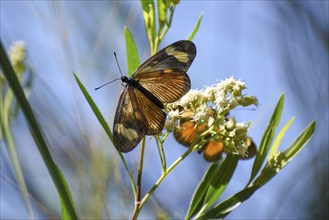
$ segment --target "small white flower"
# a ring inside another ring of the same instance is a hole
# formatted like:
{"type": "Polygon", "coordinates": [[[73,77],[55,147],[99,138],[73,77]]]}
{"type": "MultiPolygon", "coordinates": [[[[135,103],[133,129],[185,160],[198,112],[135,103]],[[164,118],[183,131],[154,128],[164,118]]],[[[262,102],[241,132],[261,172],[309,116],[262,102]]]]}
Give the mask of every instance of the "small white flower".
{"type": "Polygon", "coordinates": [[[226,94],[223,90],[219,90],[221,91],[217,91],[215,94],[215,97],[214,104],[220,108],[225,108],[228,104],[228,102],[226,94]]]}
{"type": "Polygon", "coordinates": [[[180,113],[178,109],[189,109],[191,113],[191,119],[197,124],[205,126],[204,132],[209,132],[215,139],[222,140],[224,145],[224,150],[228,153],[238,154],[244,156],[248,148],[247,140],[248,138],[248,125],[243,123],[236,123],[232,116],[228,121],[225,114],[239,106],[243,106],[258,105],[257,98],[252,96],[243,96],[242,93],[245,88],[246,90],[245,82],[230,77],[218,83],[200,90],[191,90],[179,100],[173,103],[167,104],[165,108],[168,114],[168,118],[165,125],[168,132],[175,130],[180,128],[180,113]],[[212,129],[210,131],[206,129],[212,129]]]}

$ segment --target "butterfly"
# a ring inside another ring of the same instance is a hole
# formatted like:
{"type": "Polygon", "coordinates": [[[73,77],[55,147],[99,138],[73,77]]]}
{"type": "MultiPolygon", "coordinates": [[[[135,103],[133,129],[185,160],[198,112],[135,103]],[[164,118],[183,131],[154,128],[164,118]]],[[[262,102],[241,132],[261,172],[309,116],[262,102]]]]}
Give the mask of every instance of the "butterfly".
{"type": "MultiPolygon", "coordinates": [[[[174,136],[177,141],[183,145],[188,147],[192,145],[196,138],[197,134],[202,134],[206,130],[208,122],[206,122],[203,124],[196,124],[192,119],[193,114],[191,110],[186,108],[180,110],[181,114],[180,115],[180,129],[174,130],[174,136]]],[[[220,139],[215,139],[217,140],[212,140],[202,146],[198,151],[198,153],[203,153],[204,159],[210,162],[213,162],[221,159],[224,148],[224,142],[220,139]]],[[[241,157],[240,159],[249,159],[253,157],[256,153],[257,149],[255,144],[250,137],[248,139],[248,147],[247,152],[245,157],[241,157]]],[[[213,108],[211,114],[215,119],[217,112],[213,108]]],[[[218,133],[220,130],[218,127],[218,133]]]]}
{"type": "Polygon", "coordinates": [[[166,113],[163,110],[164,106],[163,103],[170,103],[178,100],[189,91],[191,86],[190,79],[186,72],[191,65],[196,55],[196,46],[192,41],[182,40],[174,43],[164,48],[152,56],[137,68],[131,77],[123,76],[121,78],[124,88],[121,93],[115,115],[113,127],[113,139],[114,145],[120,152],[128,152],[134,149],[145,135],[154,135],[160,133],[163,129],[166,117],[166,113]]]}

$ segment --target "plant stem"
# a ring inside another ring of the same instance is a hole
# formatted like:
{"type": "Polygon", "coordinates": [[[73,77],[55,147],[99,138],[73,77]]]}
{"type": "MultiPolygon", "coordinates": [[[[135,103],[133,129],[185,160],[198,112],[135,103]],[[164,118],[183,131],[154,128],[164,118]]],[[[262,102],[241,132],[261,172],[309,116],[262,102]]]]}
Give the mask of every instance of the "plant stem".
{"type": "Polygon", "coordinates": [[[135,208],[134,213],[136,216],[137,217],[140,211],[145,203],[150,197],[153,193],[163,181],[173,169],[183,161],[188,155],[199,147],[199,144],[198,144],[193,147],[191,147],[183,154],[164,172],[162,174],[157,181],[149,191],[143,198],[139,203],[137,209],[135,208]]]}
{"type": "Polygon", "coordinates": [[[140,158],[138,171],[137,182],[137,189],[136,194],[135,208],[132,216],[132,220],[138,219],[137,218],[139,212],[141,201],[141,186],[142,178],[143,162],[145,146],[145,136],[142,141],[140,153],[140,158]]]}

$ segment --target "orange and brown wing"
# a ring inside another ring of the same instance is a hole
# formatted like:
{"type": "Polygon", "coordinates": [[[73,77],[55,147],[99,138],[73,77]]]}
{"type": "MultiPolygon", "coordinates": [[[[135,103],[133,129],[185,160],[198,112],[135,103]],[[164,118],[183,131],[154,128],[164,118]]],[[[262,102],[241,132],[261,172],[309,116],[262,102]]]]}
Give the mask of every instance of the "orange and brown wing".
{"type": "Polygon", "coordinates": [[[188,92],[191,86],[189,77],[186,73],[196,55],[196,48],[193,42],[184,40],[178,41],[164,48],[147,60],[136,70],[132,77],[139,81],[140,85],[150,92],[163,103],[168,103],[176,101],[188,92]]]}
{"type": "Polygon", "coordinates": [[[138,89],[135,89],[136,95],[139,105],[139,107],[145,116],[145,118],[147,125],[148,129],[147,131],[147,135],[154,135],[160,133],[163,129],[166,117],[166,114],[162,110],[158,104],[152,100],[142,92],[138,89]]]}
{"type": "Polygon", "coordinates": [[[170,103],[176,101],[186,94],[190,89],[191,86],[189,76],[184,72],[179,72],[179,70],[171,69],[165,69],[167,70],[148,72],[150,73],[139,75],[138,79],[141,86],[148,90],[150,92],[163,103],[170,103]]]}
{"type": "Polygon", "coordinates": [[[137,95],[135,92],[135,88],[129,86],[122,91],[116,111],[113,127],[113,138],[114,144],[117,149],[122,152],[128,152],[135,148],[141,140],[146,134],[148,130],[148,125],[144,114],[138,102],[137,95]]]}
{"type": "Polygon", "coordinates": [[[224,146],[223,142],[219,141],[211,141],[205,145],[204,148],[204,154],[203,152],[204,159],[210,162],[212,162],[216,161],[220,159],[223,151],[224,150],[224,146]]]}

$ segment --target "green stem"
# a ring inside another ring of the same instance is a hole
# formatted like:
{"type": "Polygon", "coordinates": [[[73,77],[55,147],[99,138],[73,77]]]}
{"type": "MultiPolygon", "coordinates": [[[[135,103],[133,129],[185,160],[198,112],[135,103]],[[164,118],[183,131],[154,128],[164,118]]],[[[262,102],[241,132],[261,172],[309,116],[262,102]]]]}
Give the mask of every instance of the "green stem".
{"type": "Polygon", "coordinates": [[[3,131],[4,139],[6,142],[7,148],[9,155],[15,174],[17,181],[27,209],[28,210],[29,218],[32,219],[34,218],[34,215],[26,184],[24,178],[23,173],[19,159],[16,149],[12,132],[10,125],[11,115],[11,108],[13,101],[14,96],[12,91],[10,88],[4,97],[5,90],[2,88],[0,96],[0,103],[3,107],[0,111],[0,124],[2,125],[0,129],[3,131]]]}
{"type": "Polygon", "coordinates": [[[7,120],[1,117],[3,133],[4,135],[4,139],[6,142],[7,148],[12,164],[19,187],[20,190],[24,199],[25,204],[27,208],[29,214],[29,218],[33,220],[34,216],[31,203],[26,185],[24,178],[22,169],[19,160],[14,142],[14,141],[11,129],[7,120]]]}
{"type": "Polygon", "coordinates": [[[135,210],[136,214],[137,217],[139,213],[143,206],[150,197],[158,187],[169,174],[172,170],[184,160],[188,155],[199,147],[199,144],[195,145],[197,146],[191,147],[174,162],[165,172],[163,172],[159,179],[157,181],[149,191],[143,198],[140,203],[137,210],[135,210]]]}
{"type": "Polygon", "coordinates": [[[140,158],[138,171],[137,182],[137,190],[136,194],[135,208],[132,217],[133,220],[137,219],[137,218],[139,211],[138,212],[141,202],[141,188],[142,176],[143,164],[144,156],[145,146],[145,142],[146,138],[144,137],[142,141],[140,153],[140,158]]]}
{"type": "Polygon", "coordinates": [[[163,143],[157,135],[155,138],[159,154],[161,162],[162,167],[162,171],[163,173],[166,172],[166,160],[164,151],[163,147],[163,143]]]}

